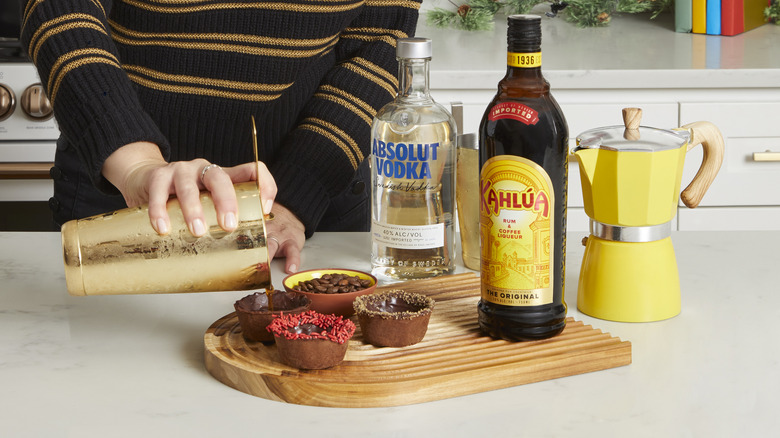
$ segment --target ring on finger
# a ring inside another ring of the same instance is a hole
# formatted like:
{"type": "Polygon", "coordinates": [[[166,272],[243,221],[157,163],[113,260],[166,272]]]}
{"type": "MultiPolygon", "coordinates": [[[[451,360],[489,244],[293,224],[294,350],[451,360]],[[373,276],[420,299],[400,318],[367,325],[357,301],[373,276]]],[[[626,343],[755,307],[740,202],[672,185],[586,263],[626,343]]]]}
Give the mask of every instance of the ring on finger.
{"type": "Polygon", "coordinates": [[[267,238],[267,240],[272,240],[276,242],[277,246],[280,246],[280,243],[278,239],[270,235],[268,235],[267,238]]]}
{"type": "Polygon", "coordinates": [[[203,168],[200,174],[200,177],[201,183],[205,184],[204,180],[206,174],[209,170],[213,168],[217,168],[221,169],[222,168],[218,165],[213,163],[208,165],[203,168]]]}

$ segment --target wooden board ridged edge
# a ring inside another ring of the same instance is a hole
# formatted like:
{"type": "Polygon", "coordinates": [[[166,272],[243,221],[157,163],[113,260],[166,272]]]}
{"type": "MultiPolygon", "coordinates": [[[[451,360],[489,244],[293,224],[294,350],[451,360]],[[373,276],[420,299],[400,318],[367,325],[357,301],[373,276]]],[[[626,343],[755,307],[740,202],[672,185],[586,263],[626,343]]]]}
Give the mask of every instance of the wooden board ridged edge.
{"type": "Polygon", "coordinates": [[[479,298],[479,277],[471,273],[411,281],[378,290],[400,288],[429,295],[437,301],[425,338],[419,343],[405,348],[379,348],[363,343],[359,327],[352,339],[344,361],[338,366],[324,370],[299,370],[280,363],[275,346],[244,340],[235,313],[229,314],[213,323],[204,336],[206,369],[219,381],[240,391],[266,399],[305,405],[335,407],[377,407],[406,405],[455,397],[622,366],[631,364],[631,344],[568,317],[566,328],[560,335],[547,340],[530,342],[509,342],[490,338],[480,332],[476,319],[476,305],[479,298]]]}

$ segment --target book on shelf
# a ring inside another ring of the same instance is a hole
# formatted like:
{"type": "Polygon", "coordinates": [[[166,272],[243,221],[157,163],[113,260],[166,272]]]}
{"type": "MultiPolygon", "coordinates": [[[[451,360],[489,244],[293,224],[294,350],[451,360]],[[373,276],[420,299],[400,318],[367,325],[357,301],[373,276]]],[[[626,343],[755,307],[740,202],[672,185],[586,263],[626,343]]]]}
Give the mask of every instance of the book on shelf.
{"type": "Polygon", "coordinates": [[[706,33],[709,35],[721,35],[721,0],[706,0],[706,33]]]}
{"type": "Polygon", "coordinates": [[[732,36],[751,30],[766,23],[763,13],[765,8],[771,4],[771,0],[675,0],[675,31],[685,33],[690,32],[700,34],[732,36]]]}
{"type": "Polygon", "coordinates": [[[767,23],[763,14],[765,9],[770,5],[771,1],[769,0],[741,0],[743,7],[743,16],[742,20],[743,26],[742,32],[746,32],[767,23]]]}
{"type": "Polygon", "coordinates": [[[721,25],[722,35],[730,36],[744,32],[743,0],[721,0],[722,26],[721,25]]]}
{"type": "Polygon", "coordinates": [[[692,0],[675,0],[675,32],[688,33],[692,31],[692,0]]]}
{"type": "Polygon", "coordinates": [[[692,0],[692,32],[695,33],[705,34],[707,29],[706,30],[707,20],[707,0],[692,0]]]}

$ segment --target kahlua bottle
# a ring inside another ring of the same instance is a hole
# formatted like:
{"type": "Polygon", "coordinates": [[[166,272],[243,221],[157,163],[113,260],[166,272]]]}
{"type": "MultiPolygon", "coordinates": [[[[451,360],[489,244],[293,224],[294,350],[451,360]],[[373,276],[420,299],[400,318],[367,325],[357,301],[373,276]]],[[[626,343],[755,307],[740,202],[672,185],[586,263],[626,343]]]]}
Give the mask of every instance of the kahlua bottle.
{"type": "Polygon", "coordinates": [[[508,17],[508,47],[506,76],[498,83],[498,92],[487,108],[479,127],[480,182],[481,298],[478,305],[479,327],[492,337],[515,341],[544,339],[560,333],[565,327],[566,306],[563,298],[565,266],[568,134],[566,121],[541,72],[541,17],[533,15],[513,15],[508,17]]]}
{"type": "Polygon", "coordinates": [[[432,53],[431,39],[422,38],[404,38],[397,41],[397,58],[399,62],[399,92],[397,97],[381,109],[374,118],[371,134],[372,148],[371,160],[372,182],[372,250],[371,255],[372,273],[379,278],[388,281],[429,277],[454,272],[453,255],[454,167],[456,148],[456,130],[454,118],[444,107],[433,100],[429,90],[429,64],[432,53]]]}

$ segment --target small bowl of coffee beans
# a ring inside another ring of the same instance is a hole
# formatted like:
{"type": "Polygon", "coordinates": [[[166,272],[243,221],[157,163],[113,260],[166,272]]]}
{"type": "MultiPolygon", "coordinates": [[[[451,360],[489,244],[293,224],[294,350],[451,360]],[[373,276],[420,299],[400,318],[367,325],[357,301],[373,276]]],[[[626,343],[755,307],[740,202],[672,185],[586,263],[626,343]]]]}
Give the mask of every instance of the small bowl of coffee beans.
{"type": "Polygon", "coordinates": [[[334,314],[349,317],[354,314],[353,300],[359,296],[372,293],[376,290],[377,281],[375,277],[365,272],[347,269],[314,269],[298,272],[287,276],[283,281],[284,289],[291,292],[297,292],[305,295],[311,300],[310,309],[323,314],[334,314]]]}

